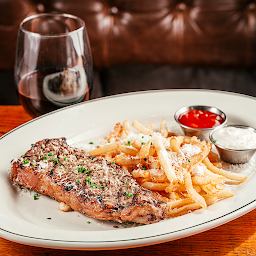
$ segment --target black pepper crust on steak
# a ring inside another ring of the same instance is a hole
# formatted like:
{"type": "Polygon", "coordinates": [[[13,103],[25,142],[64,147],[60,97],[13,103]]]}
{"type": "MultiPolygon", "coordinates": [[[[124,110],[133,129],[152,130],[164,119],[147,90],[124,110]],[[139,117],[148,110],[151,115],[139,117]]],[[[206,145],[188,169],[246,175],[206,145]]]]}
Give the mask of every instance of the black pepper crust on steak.
{"type": "Polygon", "coordinates": [[[110,163],[100,157],[94,157],[87,154],[82,150],[67,145],[65,137],[57,139],[45,139],[36,143],[20,158],[12,161],[12,167],[10,175],[10,179],[19,184],[45,195],[49,196],[57,201],[66,203],[74,210],[82,213],[90,217],[103,220],[113,220],[119,222],[131,222],[147,224],[157,222],[166,218],[166,203],[157,198],[154,193],[140,186],[133,178],[129,172],[118,165],[114,163],[110,163]]]}

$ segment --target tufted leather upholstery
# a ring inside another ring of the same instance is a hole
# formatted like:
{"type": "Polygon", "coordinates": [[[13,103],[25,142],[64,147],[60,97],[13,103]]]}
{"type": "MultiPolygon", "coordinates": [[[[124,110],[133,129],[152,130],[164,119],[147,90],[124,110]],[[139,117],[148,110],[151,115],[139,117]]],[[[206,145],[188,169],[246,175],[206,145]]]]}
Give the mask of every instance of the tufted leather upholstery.
{"type": "Polygon", "coordinates": [[[69,13],[79,16],[85,21],[90,41],[94,65],[99,70],[116,64],[129,63],[168,64],[174,66],[185,66],[190,65],[222,67],[235,67],[256,68],[256,2],[249,0],[122,0],[22,0],[0,0],[0,69],[13,68],[18,27],[22,19],[32,14],[42,12],[62,12],[69,13]]]}

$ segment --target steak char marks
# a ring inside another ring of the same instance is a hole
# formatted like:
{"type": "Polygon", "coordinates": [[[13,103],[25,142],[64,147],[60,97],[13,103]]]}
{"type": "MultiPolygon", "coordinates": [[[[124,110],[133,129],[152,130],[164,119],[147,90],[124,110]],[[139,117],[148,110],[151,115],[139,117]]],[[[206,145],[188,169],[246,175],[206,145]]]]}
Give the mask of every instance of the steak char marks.
{"type": "Polygon", "coordinates": [[[12,167],[10,175],[10,179],[19,184],[55,199],[68,205],[74,210],[82,213],[90,217],[103,220],[113,220],[119,222],[131,222],[147,224],[157,222],[164,219],[166,215],[166,204],[157,198],[153,192],[143,188],[136,182],[128,171],[113,163],[109,163],[105,159],[98,157],[93,157],[87,154],[82,150],[67,145],[65,137],[56,139],[45,139],[34,144],[26,154],[20,158],[12,161],[12,167]]]}

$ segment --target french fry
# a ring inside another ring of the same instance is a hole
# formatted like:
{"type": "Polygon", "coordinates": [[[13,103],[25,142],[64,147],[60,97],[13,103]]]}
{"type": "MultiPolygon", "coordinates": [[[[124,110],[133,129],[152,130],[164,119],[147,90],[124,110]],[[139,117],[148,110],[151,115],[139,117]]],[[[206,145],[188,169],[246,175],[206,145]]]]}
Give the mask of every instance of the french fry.
{"type": "Polygon", "coordinates": [[[161,182],[169,182],[165,174],[157,176],[152,176],[151,174],[150,181],[158,183],[161,182]]]}
{"type": "Polygon", "coordinates": [[[192,198],[194,202],[198,203],[202,208],[206,209],[206,205],[207,206],[205,201],[203,197],[198,193],[196,191],[193,187],[191,177],[189,172],[188,172],[184,174],[185,181],[185,185],[188,195],[192,198]]]}
{"type": "Polygon", "coordinates": [[[120,131],[120,135],[122,139],[126,138],[130,131],[130,124],[128,120],[125,120],[123,123],[121,133],[120,131]]]}
{"type": "Polygon", "coordinates": [[[184,168],[188,169],[192,166],[201,162],[202,162],[209,153],[211,149],[211,145],[212,144],[208,143],[203,147],[202,148],[201,154],[200,152],[199,154],[192,156],[189,160],[188,158],[188,162],[186,162],[183,166],[184,168]]]}
{"type": "Polygon", "coordinates": [[[180,148],[180,146],[183,142],[184,140],[184,136],[175,136],[174,138],[174,136],[170,138],[170,146],[171,150],[175,152],[179,152],[180,148]]]}
{"type": "Polygon", "coordinates": [[[218,168],[222,168],[222,163],[220,162],[212,162],[212,164],[218,168]]]}
{"type": "Polygon", "coordinates": [[[132,126],[140,132],[146,135],[150,135],[154,132],[149,128],[148,128],[140,123],[139,121],[135,120],[134,122],[133,120],[132,126]]]}
{"type": "Polygon", "coordinates": [[[118,156],[117,155],[114,159],[113,158],[114,162],[120,165],[125,165],[123,166],[132,165],[137,165],[141,162],[140,159],[125,158],[118,156]]]}
{"type": "Polygon", "coordinates": [[[160,163],[158,159],[154,159],[152,160],[151,158],[151,162],[149,164],[149,168],[152,169],[157,169],[155,170],[160,169],[160,163]]]}
{"type": "Polygon", "coordinates": [[[193,203],[191,204],[185,205],[179,208],[173,210],[169,210],[167,214],[170,217],[175,217],[183,215],[187,213],[188,213],[188,211],[196,210],[202,208],[198,203],[193,203]]]}
{"type": "Polygon", "coordinates": [[[176,187],[175,190],[181,192],[182,193],[186,192],[186,188],[184,184],[182,184],[178,183],[177,185],[176,183],[176,187]]]}
{"type": "Polygon", "coordinates": [[[217,184],[222,182],[227,178],[221,175],[217,174],[216,174],[211,171],[207,169],[204,169],[204,174],[211,179],[211,182],[217,184]]]}
{"type": "Polygon", "coordinates": [[[164,138],[167,138],[168,136],[168,130],[166,122],[166,121],[163,117],[160,127],[160,132],[164,138]]]}
{"type": "Polygon", "coordinates": [[[210,183],[211,181],[212,180],[208,177],[202,176],[195,176],[190,179],[192,179],[192,183],[195,185],[205,185],[210,183]]]}
{"type": "Polygon", "coordinates": [[[202,196],[204,197],[207,204],[208,205],[214,204],[217,201],[221,200],[231,197],[235,196],[234,195],[234,193],[228,190],[221,190],[216,193],[212,195],[207,194],[202,196]]]}
{"type": "Polygon", "coordinates": [[[208,155],[209,160],[213,163],[213,162],[217,162],[219,159],[219,155],[216,153],[212,152],[211,151],[208,155]]]}
{"type": "Polygon", "coordinates": [[[203,160],[203,162],[207,167],[208,169],[214,173],[221,175],[229,179],[242,182],[246,180],[247,178],[247,176],[241,174],[229,172],[222,169],[220,169],[215,166],[211,163],[207,157],[203,160]]]}
{"type": "Polygon", "coordinates": [[[113,142],[112,139],[114,139],[114,142],[119,135],[121,131],[122,127],[121,123],[119,121],[115,126],[113,130],[106,136],[104,140],[106,140],[108,142],[113,142]]]}
{"type": "Polygon", "coordinates": [[[130,155],[135,156],[138,154],[139,150],[137,149],[131,148],[121,145],[119,145],[119,150],[123,153],[130,155]]]}
{"type": "Polygon", "coordinates": [[[144,145],[143,145],[138,153],[138,157],[141,158],[147,158],[149,156],[149,152],[151,144],[151,140],[150,140],[144,145]]]}
{"type": "Polygon", "coordinates": [[[219,190],[216,194],[220,199],[223,199],[227,198],[235,196],[234,195],[234,193],[228,190],[224,189],[223,190],[219,190]]]}
{"type": "Polygon", "coordinates": [[[172,200],[177,200],[182,199],[180,195],[176,192],[170,192],[172,193],[168,193],[168,198],[172,200]]]}
{"type": "Polygon", "coordinates": [[[113,153],[111,152],[109,152],[105,154],[105,158],[108,162],[112,162],[113,157],[113,153]]]}
{"type": "Polygon", "coordinates": [[[201,186],[197,185],[193,185],[194,190],[198,193],[200,193],[202,191],[201,186]]]}
{"type": "Polygon", "coordinates": [[[218,190],[211,184],[204,184],[206,185],[201,185],[201,187],[207,194],[211,195],[215,194],[218,190]]]}
{"type": "Polygon", "coordinates": [[[155,148],[154,147],[150,147],[149,151],[149,155],[152,156],[154,156],[156,152],[155,148]]]}
{"type": "Polygon", "coordinates": [[[152,133],[153,133],[155,129],[155,123],[153,122],[151,123],[146,127],[152,131],[152,133]]]}
{"type": "Polygon", "coordinates": [[[158,183],[146,181],[141,184],[141,185],[145,188],[155,191],[165,191],[165,189],[169,186],[169,182],[162,183],[158,183]]]}
{"type": "Polygon", "coordinates": [[[59,205],[59,210],[64,212],[68,212],[73,210],[72,209],[70,206],[63,202],[60,202],[59,205]]]}
{"type": "Polygon", "coordinates": [[[177,183],[177,179],[174,168],[172,166],[169,162],[167,153],[163,143],[161,139],[157,136],[156,136],[153,141],[153,143],[156,149],[159,159],[161,165],[167,177],[171,184],[175,184],[177,183]]]}
{"type": "Polygon", "coordinates": [[[168,193],[169,193],[173,192],[173,191],[175,187],[175,185],[174,184],[170,184],[167,188],[166,186],[165,192],[168,193]]]}
{"type": "Polygon", "coordinates": [[[183,198],[185,199],[180,199],[173,201],[169,201],[167,204],[167,205],[169,208],[170,209],[178,208],[183,206],[186,205],[193,203],[193,200],[190,198],[183,198]]]}
{"type": "Polygon", "coordinates": [[[218,196],[216,195],[212,195],[207,194],[203,195],[203,196],[206,202],[207,206],[214,204],[216,201],[220,200],[218,196]]]}
{"type": "MultiPolygon", "coordinates": [[[[190,139],[190,143],[193,144],[199,144],[200,142],[200,141],[196,136],[192,136],[190,139]]],[[[202,142],[203,142],[203,141],[202,140],[202,142]]],[[[205,142],[204,141],[204,143],[205,143],[205,142]]]]}
{"type": "Polygon", "coordinates": [[[147,171],[137,170],[139,171],[135,170],[133,171],[131,172],[133,173],[131,173],[134,178],[142,178],[149,179],[150,177],[150,173],[151,172],[147,171]]]}
{"type": "Polygon", "coordinates": [[[107,153],[115,150],[119,147],[119,143],[117,142],[109,144],[108,144],[104,146],[100,147],[97,148],[91,151],[87,152],[89,154],[93,156],[103,155],[107,153]]]}
{"type": "Polygon", "coordinates": [[[141,149],[142,145],[141,141],[138,140],[138,139],[134,139],[130,141],[130,145],[139,150],[141,149]]]}

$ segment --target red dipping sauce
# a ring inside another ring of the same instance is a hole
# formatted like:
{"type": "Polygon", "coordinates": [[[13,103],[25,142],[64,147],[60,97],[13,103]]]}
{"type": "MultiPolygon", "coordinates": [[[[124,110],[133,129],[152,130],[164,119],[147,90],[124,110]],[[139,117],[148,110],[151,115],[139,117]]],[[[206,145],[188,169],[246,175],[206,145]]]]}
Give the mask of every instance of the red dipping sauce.
{"type": "Polygon", "coordinates": [[[178,117],[178,121],[183,125],[193,128],[198,128],[203,129],[212,128],[218,126],[224,122],[223,118],[221,116],[211,112],[209,111],[192,109],[182,114],[178,117]]]}

